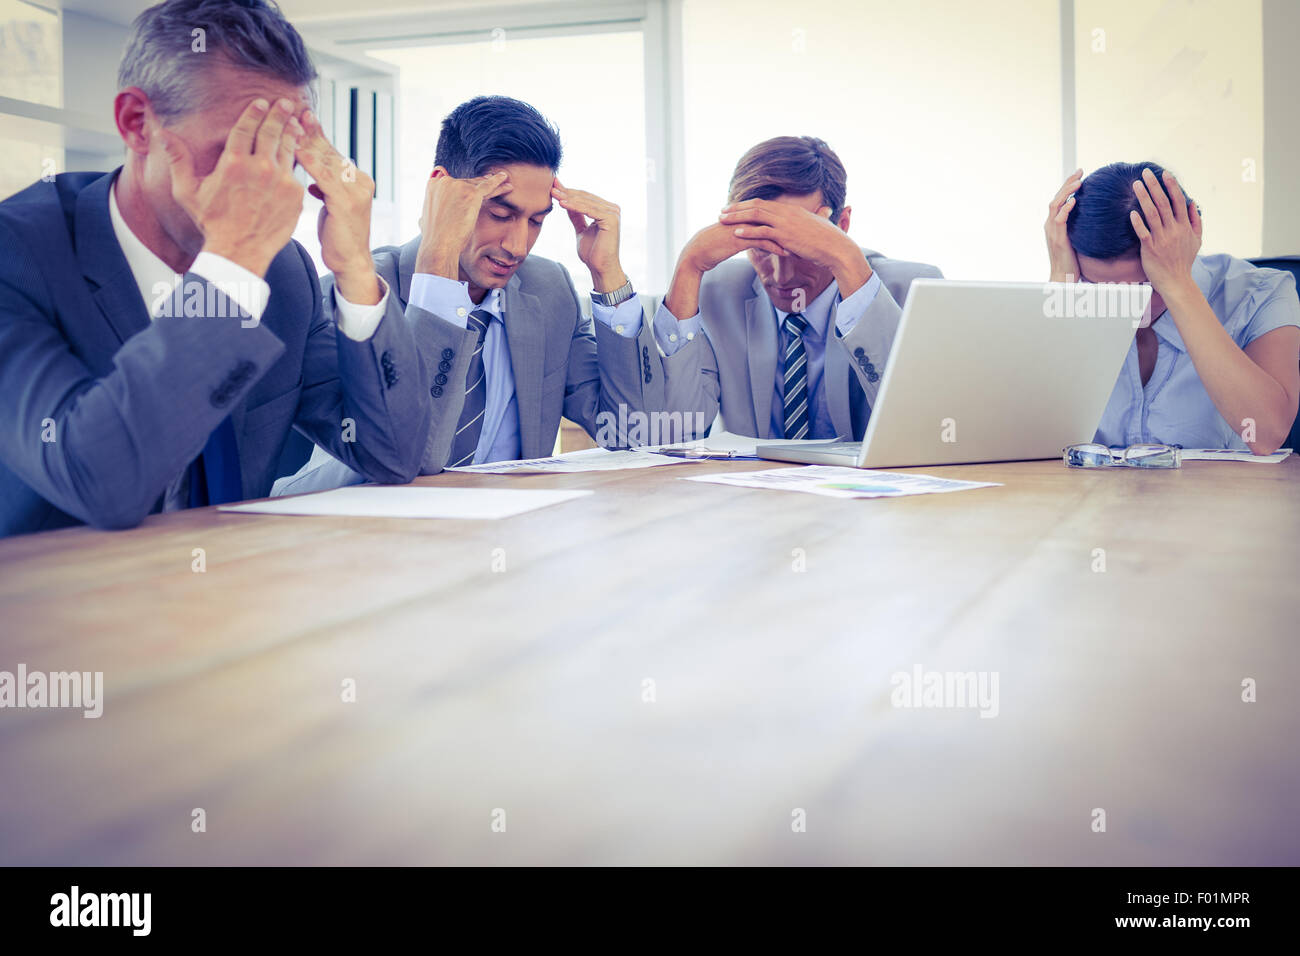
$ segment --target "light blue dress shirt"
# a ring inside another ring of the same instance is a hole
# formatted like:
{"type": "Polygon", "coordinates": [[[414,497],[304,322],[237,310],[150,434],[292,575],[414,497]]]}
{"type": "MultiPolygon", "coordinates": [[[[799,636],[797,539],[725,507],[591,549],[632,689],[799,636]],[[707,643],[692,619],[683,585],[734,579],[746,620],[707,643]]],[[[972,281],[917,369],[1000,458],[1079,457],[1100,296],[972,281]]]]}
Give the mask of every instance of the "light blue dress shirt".
{"type": "MultiPolygon", "coordinates": [[[[833,313],[836,329],[840,337],[849,335],[872,303],[881,286],[881,279],[874,271],[869,280],[846,299],[840,300],[837,283],[833,280],[802,312],[808,326],[802,335],[806,356],[810,409],[810,439],[834,438],[838,437],[829,412],[823,380],[828,333],[833,313]]],[[[661,303],[654,319],[655,337],[664,353],[670,356],[703,330],[699,314],[681,322],[661,303]]],[[[784,434],[783,346],[778,349],[777,371],[774,384],[771,425],[771,435],[784,434]]],[[[787,337],[783,327],[787,313],[775,308],[765,291],[760,294],[775,317],[778,343],[784,343],[787,337]]]]}
{"type": "MultiPolygon", "coordinates": [[[[1150,325],[1158,340],[1156,363],[1145,387],[1141,382],[1136,341],[1132,344],[1093,440],[1115,448],[1141,443],[1177,444],[1187,448],[1216,448],[1249,449],[1234,428],[1221,416],[1200,379],[1173,318],[1166,311],[1150,325]]],[[[1191,275],[1224,328],[1239,347],[1244,348],[1261,335],[1283,326],[1300,326],[1300,301],[1297,297],[1294,277],[1287,273],[1258,267],[1227,255],[1197,256],[1191,275]]]]}
{"type": "MultiPolygon", "coordinates": [[[[514,375],[505,327],[502,289],[490,290],[481,304],[475,305],[470,299],[467,282],[425,273],[415,273],[410,288],[410,303],[466,329],[469,315],[475,309],[487,310],[492,316],[485,335],[482,355],[487,389],[482,430],[473,460],[475,464],[518,459],[521,454],[518,406],[514,375]]],[[[593,317],[624,337],[634,338],[641,330],[641,304],[635,295],[615,308],[593,304],[593,317]]],[[[519,320],[530,321],[526,315],[519,320]]]]}

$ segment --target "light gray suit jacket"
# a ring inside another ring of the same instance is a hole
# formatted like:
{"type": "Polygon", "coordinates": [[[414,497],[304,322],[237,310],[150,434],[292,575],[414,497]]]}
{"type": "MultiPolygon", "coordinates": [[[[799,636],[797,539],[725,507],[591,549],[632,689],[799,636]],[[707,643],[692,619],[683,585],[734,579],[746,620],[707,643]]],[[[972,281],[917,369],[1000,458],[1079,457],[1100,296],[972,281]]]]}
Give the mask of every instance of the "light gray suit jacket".
{"type": "MultiPolygon", "coordinates": [[[[742,256],[723,262],[704,276],[700,294],[700,317],[704,332],[663,361],[666,380],[666,400],[671,409],[697,413],[710,423],[720,409],[726,431],[761,438],[782,438],[770,430],[779,348],[775,310],[750,262],[742,256]]],[[[939,269],[930,265],[889,259],[866,248],[862,251],[882,283],[875,299],[846,338],[834,331],[834,311],[829,329],[834,342],[827,342],[823,379],[829,413],[841,439],[862,440],[912,279],[943,276],[939,269]]]]}
{"type": "MultiPolygon", "coordinates": [[[[627,447],[627,433],[621,430],[645,412],[663,409],[665,399],[662,361],[647,320],[637,337],[627,338],[585,316],[571,277],[560,263],[529,255],[504,287],[503,313],[516,392],[522,458],[548,457],[553,451],[562,415],[583,427],[592,437],[610,447],[627,447]]],[[[430,374],[433,415],[424,446],[421,474],[436,474],[445,467],[465,400],[466,375],[476,339],[473,331],[410,303],[410,289],[419,243],[419,236],[400,247],[385,247],[374,251],[376,268],[412,324],[419,352],[430,374]]],[[[299,473],[276,482],[273,495],[294,494],[359,483],[365,479],[318,446],[299,473]]]]}

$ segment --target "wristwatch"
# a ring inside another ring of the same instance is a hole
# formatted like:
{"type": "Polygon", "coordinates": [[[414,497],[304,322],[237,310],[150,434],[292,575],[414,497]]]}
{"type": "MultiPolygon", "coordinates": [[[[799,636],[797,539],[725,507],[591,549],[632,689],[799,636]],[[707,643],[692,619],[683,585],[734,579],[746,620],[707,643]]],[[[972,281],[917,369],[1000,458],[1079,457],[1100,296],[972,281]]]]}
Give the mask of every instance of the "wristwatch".
{"type": "Polygon", "coordinates": [[[591,296],[593,303],[609,307],[613,307],[633,297],[634,293],[632,284],[630,280],[622,286],[608,293],[592,291],[591,296]]]}

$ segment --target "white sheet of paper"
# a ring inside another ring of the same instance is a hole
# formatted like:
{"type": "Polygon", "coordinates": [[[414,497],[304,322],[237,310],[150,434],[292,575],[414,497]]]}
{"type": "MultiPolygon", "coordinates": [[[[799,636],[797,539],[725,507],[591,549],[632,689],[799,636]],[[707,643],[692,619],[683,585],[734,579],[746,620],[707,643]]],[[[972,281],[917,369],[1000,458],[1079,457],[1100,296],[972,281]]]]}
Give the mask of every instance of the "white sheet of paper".
{"type": "Polygon", "coordinates": [[[259,514],[288,515],[417,518],[478,519],[491,520],[505,518],[591,494],[588,490],[532,490],[360,485],[309,494],[220,507],[222,511],[259,514]]]}
{"type": "Polygon", "coordinates": [[[657,446],[648,446],[641,451],[649,451],[658,448],[703,448],[712,451],[735,451],[738,455],[754,457],[757,444],[771,445],[792,444],[825,444],[839,439],[808,440],[760,439],[735,434],[726,431],[713,434],[706,438],[657,446]]]}
{"type": "Polygon", "coordinates": [[[837,498],[897,497],[931,493],[942,493],[997,486],[1001,483],[963,481],[910,473],[902,474],[840,466],[810,465],[796,468],[782,468],[751,472],[688,476],[681,479],[744,487],[763,488],[803,492],[837,498]]]}
{"type": "Polygon", "coordinates": [[[1278,463],[1286,459],[1291,453],[1291,449],[1281,449],[1270,455],[1256,455],[1248,451],[1243,451],[1228,449],[1183,449],[1181,457],[1183,461],[1242,461],[1260,463],[1278,463]]]}
{"type": "Polygon", "coordinates": [[[498,462],[449,468],[445,471],[485,474],[523,474],[574,473],[643,468],[677,464],[690,463],[698,460],[668,457],[647,452],[643,449],[614,451],[601,448],[593,448],[552,457],[498,462]]]}

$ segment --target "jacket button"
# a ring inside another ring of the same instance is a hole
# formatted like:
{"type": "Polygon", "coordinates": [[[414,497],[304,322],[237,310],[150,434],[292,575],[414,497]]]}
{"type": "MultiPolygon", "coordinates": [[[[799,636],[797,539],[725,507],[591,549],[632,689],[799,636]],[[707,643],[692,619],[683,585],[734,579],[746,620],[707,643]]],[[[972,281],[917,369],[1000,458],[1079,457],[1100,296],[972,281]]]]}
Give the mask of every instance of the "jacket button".
{"type": "Polygon", "coordinates": [[[436,386],[440,386],[445,385],[448,380],[446,374],[440,373],[435,376],[434,381],[436,386]]]}
{"type": "Polygon", "coordinates": [[[450,348],[443,348],[441,355],[442,360],[451,360],[454,356],[454,351],[450,348]]]}
{"type": "Polygon", "coordinates": [[[859,359],[863,358],[865,355],[864,349],[861,347],[857,347],[854,351],[854,356],[859,359]]]}
{"type": "Polygon", "coordinates": [[[438,369],[442,372],[446,372],[450,371],[452,366],[449,361],[444,360],[439,362],[438,369]]]}
{"type": "Polygon", "coordinates": [[[869,382],[873,384],[879,381],[880,377],[879,374],[873,371],[868,373],[867,377],[869,382]]]}
{"type": "Polygon", "coordinates": [[[439,397],[443,394],[443,389],[440,385],[435,385],[430,388],[430,395],[436,398],[439,397]]]}

